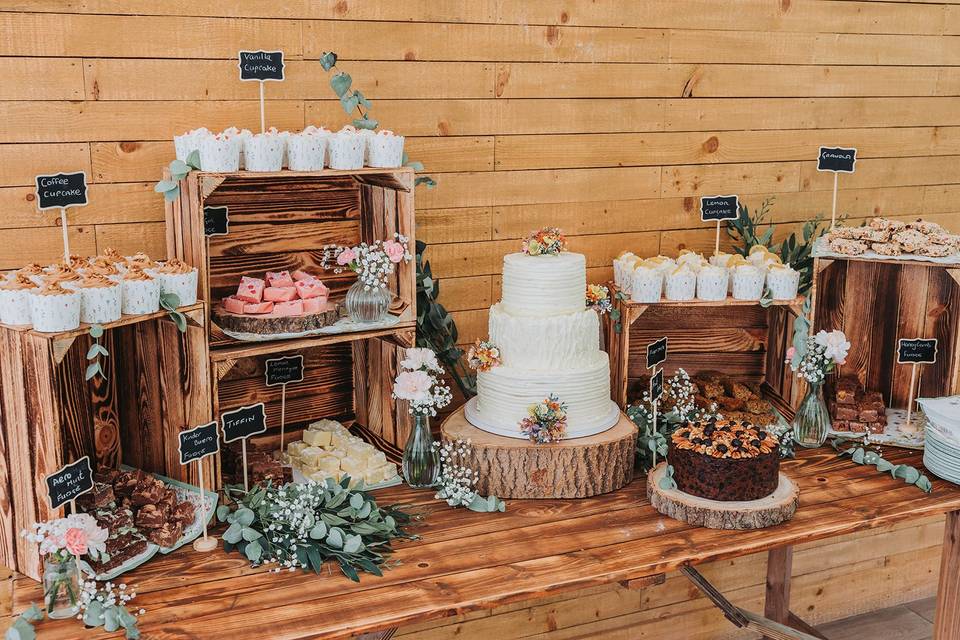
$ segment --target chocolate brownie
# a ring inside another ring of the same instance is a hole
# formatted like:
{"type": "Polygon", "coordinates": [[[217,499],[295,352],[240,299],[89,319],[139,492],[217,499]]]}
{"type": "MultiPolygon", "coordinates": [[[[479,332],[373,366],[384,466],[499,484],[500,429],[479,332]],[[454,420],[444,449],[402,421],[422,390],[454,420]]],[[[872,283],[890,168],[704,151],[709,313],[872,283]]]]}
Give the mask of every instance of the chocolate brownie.
{"type": "Polygon", "coordinates": [[[95,481],[92,490],[78,498],[77,502],[83,510],[88,511],[105,508],[115,501],[115,497],[112,485],[102,482],[95,481]]]}
{"type": "Polygon", "coordinates": [[[185,527],[191,525],[196,518],[195,507],[191,502],[185,501],[175,505],[170,515],[171,519],[180,523],[185,527]]]}
{"type": "Polygon", "coordinates": [[[152,504],[148,504],[141,507],[136,516],[135,523],[138,528],[145,529],[154,529],[162,527],[168,519],[163,511],[158,505],[152,504]]]}
{"type": "Polygon", "coordinates": [[[147,538],[155,544],[161,547],[171,547],[179,540],[183,533],[183,526],[178,522],[165,522],[162,527],[152,530],[147,533],[147,538]]]}

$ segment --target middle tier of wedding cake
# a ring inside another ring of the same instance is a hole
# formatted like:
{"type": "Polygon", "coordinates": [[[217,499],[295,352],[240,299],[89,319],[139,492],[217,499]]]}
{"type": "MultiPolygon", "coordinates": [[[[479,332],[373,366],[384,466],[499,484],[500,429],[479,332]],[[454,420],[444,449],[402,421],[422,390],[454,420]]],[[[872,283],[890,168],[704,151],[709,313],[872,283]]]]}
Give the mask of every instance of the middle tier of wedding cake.
{"type": "Polygon", "coordinates": [[[491,307],[489,317],[489,344],[499,352],[499,363],[479,370],[477,376],[477,396],[466,405],[467,420],[482,430],[507,437],[527,438],[520,424],[531,417],[535,406],[552,399],[565,415],[564,439],[584,437],[603,432],[616,424],[620,416],[618,407],[610,398],[609,358],[600,348],[600,322],[596,312],[586,307],[586,264],[583,254],[561,252],[554,254],[531,255],[518,253],[505,255],[503,263],[503,300],[491,307]]]}

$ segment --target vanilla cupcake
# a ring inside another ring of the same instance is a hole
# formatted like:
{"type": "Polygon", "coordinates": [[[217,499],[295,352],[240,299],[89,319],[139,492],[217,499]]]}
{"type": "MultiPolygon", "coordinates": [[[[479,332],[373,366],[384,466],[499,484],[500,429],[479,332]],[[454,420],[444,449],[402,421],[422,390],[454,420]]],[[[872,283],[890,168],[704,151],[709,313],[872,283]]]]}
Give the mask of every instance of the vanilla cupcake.
{"type": "Polygon", "coordinates": [[[714,265],[706,265],[701,267],[697,275],[697,297],[702,300],[708,300],[712,301],[725,300],[728,292],[728,273],[726,268],[714,265]]]}
{"type": "Polygon", "coordinates": [[[372,167],[391,168],[400,167],[403,163],[404,136],[396,135],[390,130],[381,130],[375,134],[366,136],[366,154],[368,166],[372,167]]]}
{"type": "Polygon", "coordinates": [[[665,294],[667,299],[674,301],[684,301],[694,299],[696,294],[697,280],[697,275],[693,269],[689,264],[676,265],[672,272],[666,277],[665,294]]]}
{"type": "Polygon", "coordinates": [[[121,284],[111,280],[105,276],[97,274],[90,274],[79,282],[79,289],[81,300],[80,321],[85,323],[98,324],[113,322],[120,319],[122,310],[122,304],[121,300],[122,288],[121,284]]]}
{"type": "Polygon", "coordinates": [[[138,267],[132,266],[124,276],[121,283],[122,289],[122,313],[128,315],[147,314],[157,312],[159,308],[160,287],[157,281],[138,267]]]}
{"type": "Polygon", "coordinates": [[[45,282],[55,281],[60,283],[63,287],[70,290],[74,290],[78,289],[81,278],[80,274],[75,271],[69,266],[63,264],[59,264],[50,268],[44,281],[45,282]]]}
{"type": "Polygon", "coordinates": [[[94,274],[105,277],[117,283],[120,282],[122,276],[119,266],[105,256],[98,256],[92,260],[87,268],[83,270],[82,275],[87,276],[94,274]]]}
{"type": "Polygon", "coordinates": [[[177,295],[181,306],[194,304],[197,300],[198,270],[176,258],[172,258],[158,268],[156,277],[159,283],[161,294],[171,293],[177,295]]]}
{"type": "Polygon", "coordinates": [[[0,324],[23,326],[31,324],[30,301],[31,294],[39,289],[38,285],[26,275],[16,273],[13,278],[0,285],[0,324]]]}
{"type": "Polygon", "coordinates": [[[733,297],[738,300],[759,300],[763,293],[765,277],[765,272],[753,264],[748,264],[735,267],[732,275],[733,283],[733,297]]]}
{"type": "Polygon", "coordinates": [[[174,140],[176,159],[186,162],[190,154],[199,148],[200,142],[203,138],[210,135],[210,131],[203,127],[186,132],[178,136],[174,136],[174,140]]]}
{"type": "Polygon", "coordinates": [[[344,170],[355,170],[363,167],[365,150],[366,147],[364,137],[360,135],[354,127],[347,125],[337,133],[328,138],[328,153],[329,159],[328,166],[333,169],[344,170]]]}
{"type": "Polygon", "coordinates": [[[216,135],[205,135],[200,141],[199,147],[201,167],[204,171],[219,172],[234,172],[239,170],[240,164],[240,155],[242,146],[240,137],[222,134],[216,135]]]}
{"type": "Polygon", "coordinates": [[[772,264],[767,274],[766,280],[766,284],[771,293],[771,297],[775,300],[792,300],[797,297],[800,277],[800,273],[792,268],[788,265],[778,264],[772,264]]]}
{"type": "Polygon", "coordinates": [[[43,267],[36,263],[32,263],[16,271],[16,275],[24,275],[30,279],[40,287],[44,284],[45,273],[43,267]]]}
{"type": "Polygon", "coordinates": [[[244,166],[247,171],[262,172],[273,172],[282,170],[286,141],[285,137],[275,130],[269,132],[251,135],[242,139],[243,146],[244,166]]]}
{"type": "Polygon", "coordinates": [[[327,150],[327,142],[330,132],[324,129],[318,129],[312,126],[297,134],[291,134],[286,141],[288,164],[289,169],[295,171],[318,171],[323,169],[327,150]]]}
{"type": "Polygon", "coordinates": [[[651,303],[659,302],[662,294],[663,282],[663,275],[657,268],[656,263],[651,263],[644,261],[635,267],[629,277],[631,284],[631,300],[635,302],[651,303]]]}
{"type": "Polygon", "coordinates": [[[79,326],[80,320],[81,298],[80,293],[64,288],[58,280],[48,282],[41,290],[30,294],[30,314],[34,329],[41,332],[56,332],[73,330],[79,326]]]}

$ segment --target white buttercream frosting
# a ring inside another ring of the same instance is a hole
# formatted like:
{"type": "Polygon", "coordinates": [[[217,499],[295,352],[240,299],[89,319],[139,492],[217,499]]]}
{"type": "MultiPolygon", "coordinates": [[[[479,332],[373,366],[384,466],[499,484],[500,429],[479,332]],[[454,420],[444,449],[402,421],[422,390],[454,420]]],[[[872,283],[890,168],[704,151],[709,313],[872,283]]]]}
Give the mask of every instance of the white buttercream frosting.
{"type": "Polygon", "coordinates": [[[585,310],[586,270],[585,258],[582,254],[563,252],[557,255],[530,256],[522,253],[507,254],[503,260],[502,310],[510,315],[542,317],[579,312],[585,310]]]}
{"type": "Polygon", "coordinates": [[[544,317],[513,316],[504,311],[500,303],[491,307],[489,317],[489,338],[499,348],[503,366],[535,370],[556,370],[587,366],[596,361],[599,353],[599,321],[597,313],[590,309],[575,313],[544,317]]]}

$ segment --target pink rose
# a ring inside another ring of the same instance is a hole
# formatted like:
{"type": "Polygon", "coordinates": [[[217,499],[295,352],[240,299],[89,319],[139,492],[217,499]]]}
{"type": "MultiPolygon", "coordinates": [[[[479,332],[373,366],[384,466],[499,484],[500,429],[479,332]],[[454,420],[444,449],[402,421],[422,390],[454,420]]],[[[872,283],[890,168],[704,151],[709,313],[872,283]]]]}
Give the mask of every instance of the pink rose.
{"type": "Polygon", "coordinates": [[[786,352],[786,356],[787,360],[792,360],[794,357],[796,353],[796,348],[791,346],[786,352]]]}
{"type": "Polygon", "coordinates": [[[383,243],[383,250],[392,263],[398,263],[405,258],[405,250],[402,244],[392,240],[388,240],[383,243]]]}
{"type": "Polygon", "coordinates": [[[337,264],[343,266],[347,265],[355,260],[356,256],[355,251],[351,248],[346,248],[340,253],[338,255],[336,259],[337,264]]]}
{"type": "Polygon", "coordinates": [[[87,532],[79,528],[71,528],[66,531],[65,538],[65,546],[68,551],[75,556],[79,557],[87,553],[87,549],[88,537],[87,532]]]}

